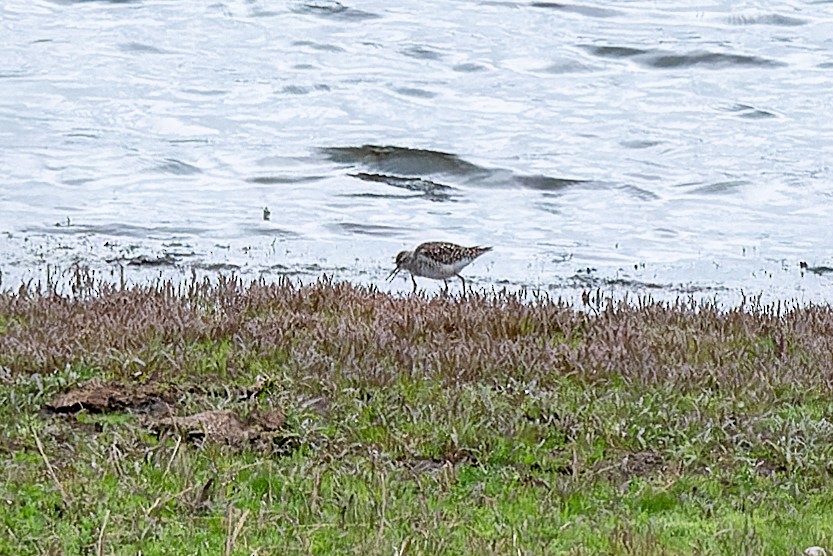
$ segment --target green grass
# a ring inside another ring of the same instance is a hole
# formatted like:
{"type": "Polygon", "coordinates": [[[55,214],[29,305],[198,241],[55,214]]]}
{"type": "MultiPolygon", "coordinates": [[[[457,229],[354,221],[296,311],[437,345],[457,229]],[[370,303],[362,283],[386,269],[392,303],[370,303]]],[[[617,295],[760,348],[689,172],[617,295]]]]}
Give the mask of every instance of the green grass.
{"type": "Polygon", "coordinates": [[[598,310],[594,317],[541,301],[527,305],[500,297],[463,300],[393,299],[371,291],[326,283],[303,289],[288,285],[245,287],[234,283],[175,293],[150,288],[58,299],[51,294],[0,294],[0,377],[0,554],[756,554],[800,554],[808,545],[833,546],[833,405],[829,340],[833,319],[828,308],[805,308],[779,316],[762,311],[721,312],[655,305],[598,310]],[[84,386],[91,377],[109,380],[128,394],[139,387],[158,387],[171,413],[184,417],[208,410],[232,410],[244,420],[274,408],[286,417],[278,435],[255,442],[194,441],[182,430],[157,434],[160,415],[141,405],[54,415],[45,411],[57,395],[84,386]]]}

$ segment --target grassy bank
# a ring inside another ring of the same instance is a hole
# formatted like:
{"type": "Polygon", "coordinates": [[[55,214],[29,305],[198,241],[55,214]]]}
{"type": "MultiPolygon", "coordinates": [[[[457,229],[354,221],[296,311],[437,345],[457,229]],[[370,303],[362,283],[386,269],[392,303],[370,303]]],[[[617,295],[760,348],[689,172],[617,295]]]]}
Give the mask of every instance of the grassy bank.
{"type": "Polygon", "coordinates": [[[730,554],[799,554],[810,545],[833,547],[833,311],[826,307],[755,307],[733,310],[651,303],[612,306],[597,298],[578,310],[549,300],[496,295],[461,298],[398,298],[342,283],[246,285],[227,279],[218,284],[158,285],[123,290],[79,281],[70,297],[24,290],[0,296],[0,554],[730,554]]]}

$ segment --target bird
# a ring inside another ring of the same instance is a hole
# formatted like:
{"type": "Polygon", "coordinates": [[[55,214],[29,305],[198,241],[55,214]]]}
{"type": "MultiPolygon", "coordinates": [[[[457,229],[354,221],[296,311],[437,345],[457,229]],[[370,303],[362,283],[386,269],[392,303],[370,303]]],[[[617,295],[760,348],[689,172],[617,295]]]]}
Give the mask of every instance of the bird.
{"type": "Polygon", "coordinates": [[[395,259],[396,267],[386,279],[390,282],[401,270],[406,270],[410,273],[415,294],[417,290],[416,276],[440,280],[444,281],[446,293],[448,290],[448,279],[455,276],[461,279],[464,293],[466,289],[465,279],[459,274],[461,270],[486,252],[491,251],[493,247],[484,247],[480,246],[466,247],[447,242],[426,242],[419,245],[412,251],[405,250],[398,253],[395,259]]]}

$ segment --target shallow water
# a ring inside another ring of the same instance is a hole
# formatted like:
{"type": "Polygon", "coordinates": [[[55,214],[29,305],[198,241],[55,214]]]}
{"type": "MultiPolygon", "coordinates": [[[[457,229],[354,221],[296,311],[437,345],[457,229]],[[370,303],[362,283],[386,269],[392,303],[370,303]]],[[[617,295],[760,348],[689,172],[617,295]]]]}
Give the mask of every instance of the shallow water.
{"type": "MultiPolygon", "coordinates": [[[[587,288],[661,298],[694,295],[734,304],[743,292],[772,300],[827,301],[833,280],[833,232],[830,225],[833,139],[833,3],[829,2],[580,2],[302,2],[5,1],[0,7],[0,265],[3,288],[76,263],[133,279],[223,271],[271,278],[285,273],[307,281],[325,274],[394,291],[410,291],[409,278],[385,282],[395,253],[429,239],[496,247],[463,272],[477,288],[543,289],[568,298],[587,288]]],[[[431,292],[443,284],[420,281],[431,292]]]]}

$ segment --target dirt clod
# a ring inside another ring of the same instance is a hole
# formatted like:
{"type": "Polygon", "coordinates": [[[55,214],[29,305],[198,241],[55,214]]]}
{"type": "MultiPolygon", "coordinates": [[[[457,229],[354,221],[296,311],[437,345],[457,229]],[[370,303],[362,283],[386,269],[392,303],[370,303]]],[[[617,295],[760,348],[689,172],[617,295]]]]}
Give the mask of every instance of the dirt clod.
{"type": "Polygon", "coordinates": [[[250,429],[242,419],[234,412],[225,410],[211,410],[184,417],[169,417],[156,420],[150,424],[150,428],[158,433],[173,432],[184,435],[188,439],[200,439],[204,438],[222,441],[232,444],[236,444],[248,440],[251,433],[250,429]]]}
{"type": "Polygon", "coordinates": [[[254,413],[248,418],[243,418],[233,411],[227,410],[210,410],[187,416],[166,417],[149,422],[149,428],[158,434],[163,434],[169,432],[182,435],[187,439],[192,441],[209,440],[235,446],[239,446],[246,443],[255,443],[259,445],[265,441],[278,440],[285,423],[284,414],[278,410],[272,410],[261,413],[254,413]]]}
{"type": "Polygon", "coordinates": [[[54,413],[75,413],[85,410],[94,413],[99,413],[128,410],[152,413],[161,413],[166,411],[168,402],[168,394],[163,387],[157,384],[132,385],[113,381],[103,381],[99,379],[92,379],[78,385],[70,391],[58,395],[50,402],[46,406],[47,411],[54,413]]]}
{"type": "Polygon", "coordinates": [[[647,451],[628,454],[624,458],[621,465],[622,471],[628,476],[646,476],[663,467],[665,463],[662,457],[658,454],[647,451]]]}

